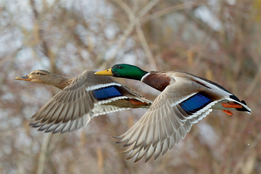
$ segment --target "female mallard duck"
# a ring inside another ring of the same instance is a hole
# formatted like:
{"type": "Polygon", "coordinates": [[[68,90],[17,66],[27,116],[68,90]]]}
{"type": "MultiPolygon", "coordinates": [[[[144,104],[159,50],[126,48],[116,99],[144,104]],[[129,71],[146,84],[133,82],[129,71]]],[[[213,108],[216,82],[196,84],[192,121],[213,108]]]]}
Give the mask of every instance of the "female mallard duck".
{"type": "Polygon", "coordinates": [[[243,111],[249,113],[252,111],[243,100],[241,101],[234,95],[221,86],[208,80],[188,73],[171,71],[167,72],[157,72],[153,71],[149,72],[143,70],[135,66],[124,64],[118,64],[107,70],[98,72],[95,74],[133,79],[141,81],[154,88],[162,92],[155,100],[149,109],[140,120],[125,133],[117,138],[119,139],[119,143],[125,142],[125,146],[130,147],[124,152],[129,153],[128,159],[132,158],[136,155],[135,162],[139,161],[146,153],[146,162],[154,155],[154,160],[158,158],[160,154],[164,155],[169,150],[182,139],[183,139],[190,130],[192,125],[205,117],[214,109],[220,109],[229,115],[233,115],[231,111],[243,111]]]}
{"type": "Polygon", "coordinates": [[[102,115],[109,113],[132,108],[148,108],[152,103],[127,87],[111,79],[113,78],[94,75],[95,71],[84,71],[82,74],[75,78],[71,79],[43,70],[36,70],[23,77],[17,77],[14,79],[40,83],[54,86],[62,90],[52,98],[36,113],[32,116],[33,122],[29,124],[41,131],[57,133],[58,132],[64,133],[78,129],[88,124],[91,118],[95,116],[102,115]]]}

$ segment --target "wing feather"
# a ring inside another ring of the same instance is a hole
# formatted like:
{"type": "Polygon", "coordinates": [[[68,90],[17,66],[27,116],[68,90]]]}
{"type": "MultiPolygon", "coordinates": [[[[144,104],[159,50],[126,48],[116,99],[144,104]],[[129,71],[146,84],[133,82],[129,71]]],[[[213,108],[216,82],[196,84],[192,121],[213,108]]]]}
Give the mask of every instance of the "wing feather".
{"type": "Polygon", "coordinates": [[[119,142],[125,142],[125,147],[132,146],[126,151],[131,152],[127,159],[129,159],[137,155],[134,161],[139,161],[144,155],[146,152],[145,161],[148,161],[153,155],[155,161],[159,156],[160,154],[164,155],[167,151],[172,149],[180,140],[185,138],[186,134],[190,131],[192,125],[203,118],[211,112],[211,108],[213,104],[218,101],[213,101],[209,99],[201,92],[199,96],[200,89],[197,91],[189,89],[187,93],[184,90],[184,86],[179,84],[174,83],[166,88],[155,100],[150,108],[136,124],[121,136],[119,136],[120,140],[119,142]],[[195,99],[192,98],[196,95],[195,99]],[[199,102],[196,104],[193,102],[199,102]]]}
{"type": "Polygon", "coordinates": [[[145,161],[145,162],[149,161],[149,160],[152,156],[154,152],[155,151],[153,146],[151,145],[148,150],[146,154],[145,161]]]}
{"type": "Polygon", "coordinates": [[[137,155],[134,162],[135,163],[142,159],[142,157],[146,154],[147,150],[143,149],[141,149],[137,154],[137,155]]]}
{"type": "Polygon", "coordinates": [[[80,128],[86,125],[94,115],[95,116],[101,115],[112,112],[116,112],[125,109],[129,109],[132,107],[141,107],[148,108],[152,102],[144,98],[138,94],[127,87],[116,82],[112,78],[104,76],[100,76],[94,75],[94,71],[85,71],[80,75],[73,80],[70,84],[57,94],[51,99],[36,113],[32,117],[33,120],[31,124],[34,127],[40,127],[39,130],[53,133],[62,132],[62,133],[75,130],[80,128]],[[102,95],[102,100],[95,98],[94,91],[97,90],[103,91],[101,93],[107,92],[107,94],[102,95]],[[135,99],[144,103],[142,106],[137,106],[131,105],[131,102],[127,99],[135,99]],[[119,100],[122,98],[126,98],[125,105],[119,107],[115,101],[119,100]],[[108,88],[106,90],[99,90],[104,88],[108,88]],[[123,94],[127,96],[118,96],[123,94]],[[106,98],[107,95],[111,98],[106,98]],[[111,86],[116,86],[115,88],[111,86]]]}

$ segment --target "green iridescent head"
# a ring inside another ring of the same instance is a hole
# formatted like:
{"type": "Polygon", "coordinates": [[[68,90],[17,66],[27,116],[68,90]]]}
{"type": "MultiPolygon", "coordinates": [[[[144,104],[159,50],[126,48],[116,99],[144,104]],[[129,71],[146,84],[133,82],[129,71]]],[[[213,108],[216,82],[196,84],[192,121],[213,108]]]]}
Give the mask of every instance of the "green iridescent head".
{"type": "Polygon", "coordinates": [[[125,78],[133,79],[137,80],[141,80],[141,79],[144,75],[148,73],[148,72],[143,70],[136,66],[127,64],[117,64],[112,67],[112,68],[102,71],[100,71],[94,74],[100,75],[111,76],[125,78]]]}

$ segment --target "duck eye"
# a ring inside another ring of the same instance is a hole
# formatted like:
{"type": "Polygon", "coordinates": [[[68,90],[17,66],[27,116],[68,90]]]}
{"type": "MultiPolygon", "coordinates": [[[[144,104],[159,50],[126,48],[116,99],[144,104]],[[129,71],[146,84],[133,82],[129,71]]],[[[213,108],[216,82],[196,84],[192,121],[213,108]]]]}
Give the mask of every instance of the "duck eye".
{"type": "Polygon", "coordinates": [[[119,65],[118,68],[121,69],[122,69],[122,66],[119,65]]]}
{"type": "Polygon", "coordinates": [[[34,73],[37,75],[44,75],[46,74],[39,72],[34,73]]]}

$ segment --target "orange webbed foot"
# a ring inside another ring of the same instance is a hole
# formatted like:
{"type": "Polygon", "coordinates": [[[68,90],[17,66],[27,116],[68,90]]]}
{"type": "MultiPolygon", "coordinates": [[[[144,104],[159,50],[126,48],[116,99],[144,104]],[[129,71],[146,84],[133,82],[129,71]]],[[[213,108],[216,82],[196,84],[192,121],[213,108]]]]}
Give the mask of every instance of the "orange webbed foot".
{"type": "Polygon", "coordinates": [[[227,110],[222,110],[222,111],[230,116],[234,115],[233,114],[231,111],[227,110]]]}
{"type": "Polygon", "coordinates": [[[148,104],[135,99],[130,99],[129,101],[134,105],[138,105],[136,106],[143,105],[148,105],[148,104]]]}
{"type": "Polygon", "coordinates": [[[222,106],[228,108],[243,108],[243,106],[235,103],[222,103],[222,106]]]}

